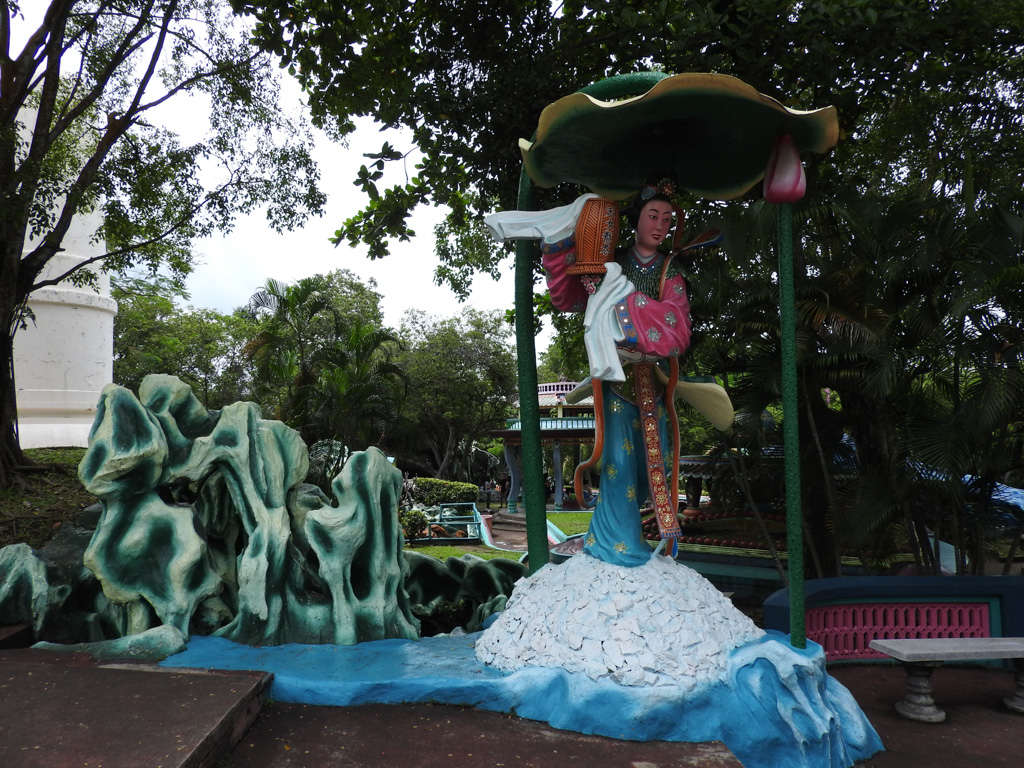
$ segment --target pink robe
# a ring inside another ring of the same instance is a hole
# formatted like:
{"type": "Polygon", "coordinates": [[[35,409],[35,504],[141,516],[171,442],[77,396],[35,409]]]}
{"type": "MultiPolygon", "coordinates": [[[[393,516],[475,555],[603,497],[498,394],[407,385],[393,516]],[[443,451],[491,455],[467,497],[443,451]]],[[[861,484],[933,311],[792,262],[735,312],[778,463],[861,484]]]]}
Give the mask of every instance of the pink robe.
{"type": "MultiPolygon", "coordinates": [[[[666,280],[663,289],[663,298],[651,297],[638,290],[626,296],[615,306],[623,308],[617,312],[620,329],[627,334],[627,340],[619,343],[620,349],[641,353],[646,360],[680,356],[688,347],[691,333],[689,305],[685,281],[682,275],[676,274],[666,280]],[[627,333],[630,325],[634,333],[627,333]]],[[[545,245],[545,251],[558,248],[543,255],[543,265],[552,302],[556,309],[570,312],[585,311],[588,294],[579,275],[566,275],[566,269],[575,262],[575,244],[572,237],[553,246],[545,245]]],[[[618,254],[617,261],[622,263],[631,258],[629,252],[618,254]]]]}

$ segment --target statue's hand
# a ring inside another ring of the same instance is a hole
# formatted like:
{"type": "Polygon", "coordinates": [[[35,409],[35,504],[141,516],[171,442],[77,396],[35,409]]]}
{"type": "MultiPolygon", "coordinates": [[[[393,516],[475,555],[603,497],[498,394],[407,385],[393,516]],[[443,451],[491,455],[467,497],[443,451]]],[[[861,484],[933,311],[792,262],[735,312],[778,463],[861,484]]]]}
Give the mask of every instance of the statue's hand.
{"type": "Polygon", "coordinates": [[[617,346],[617,353],[620,360],[624,362],[628,362],[632,363],[639,362],[649,359],[641,352],[621,346],[617,346]]]}

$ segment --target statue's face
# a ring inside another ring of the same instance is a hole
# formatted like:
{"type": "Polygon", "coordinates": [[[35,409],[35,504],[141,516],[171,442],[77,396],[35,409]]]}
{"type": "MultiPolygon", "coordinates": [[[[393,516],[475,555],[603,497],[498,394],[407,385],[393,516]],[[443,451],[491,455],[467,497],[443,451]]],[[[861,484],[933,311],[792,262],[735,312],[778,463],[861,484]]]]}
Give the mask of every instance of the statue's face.
{"type": "Polygon", "coordinates": [[[669,202],[654,200],[645,205],[641,210],[638,222],[636,237],[636,244],[641,255],[648,256],[652,255],[668,235],[671,229],[673,209],[669,202]]]}

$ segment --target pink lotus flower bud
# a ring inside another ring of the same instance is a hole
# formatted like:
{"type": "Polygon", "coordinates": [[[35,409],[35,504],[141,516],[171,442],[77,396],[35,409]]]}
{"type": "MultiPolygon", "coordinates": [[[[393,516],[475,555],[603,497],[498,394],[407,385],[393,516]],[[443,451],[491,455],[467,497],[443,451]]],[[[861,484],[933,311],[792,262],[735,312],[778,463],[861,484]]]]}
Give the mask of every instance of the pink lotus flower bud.
{"type": "Polygon", "coordinates": [[[806,181],[799,154],[790,135],[783,135],[776,139],[769,160],[764,181],[764,196],[766,201],[773,204],[798,201],[805,195],[806,181]]]}

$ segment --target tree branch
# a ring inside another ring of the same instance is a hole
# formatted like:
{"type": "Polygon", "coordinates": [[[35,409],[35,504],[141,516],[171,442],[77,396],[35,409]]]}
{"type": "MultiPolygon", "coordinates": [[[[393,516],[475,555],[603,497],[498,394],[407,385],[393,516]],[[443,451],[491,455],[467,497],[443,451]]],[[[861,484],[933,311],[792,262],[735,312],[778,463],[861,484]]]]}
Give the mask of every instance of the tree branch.
{"type": "MultiPolygon", "coordinates": [[[[55,0],[48,9],[40,26],[31,34],[21,52],[16,59],[12,60],[8,57],[9,49],[9,28],[4,41],[3,57],[0,61],[0,124],[12,124],[30,92],[30,77],[46,56],[35,56],[41,48],[50,48],[46,44],[49,37],[52,42],[53,26],[58,19],[63,30],[65,17],[75,0],[55,0]]],[[[2,24],[7,28],[10,13],[8,3],[4,1],[5,11],[2,24]]]]}
{"type": "Polygon", "coordinates": [[[156,66],[162,53],[168,33],[168,29],[178,5],[178,0],[171,0],[164,14],[155,46],[145,73],[137,85],[135,95],[127,112],[134,119],[144,94],[156,70],[156,66]]]}
{"type": "MultiPolygon", "coordinates": [[[[62,114],[62,119],[53,126],[51,140],[62,134],[75,121],[96,104],[100,97],[108,86],[108,82],[114,74],[128,59],[134,53],[153,36],[140,34],[148,26],[154,1],[151,0],[131,30],[125,34],[119,46],[111,55],[105,67],[95,78],[95,84],[77,103],[75,107],[62,114]]],[[[172,20],[179,0],[172,0],[162,19],[161,24],[164,29],[172,20]]],[[[150,59],[150,72],[162,53],[162,43],[157,45],[150,59]]]]}
{"type": "Polygon", "coordinates": [[[242,62],[233,62],[220,66],[215,69],[198,73],[176,85],[163,96],[156,100],[140,106],[132,113],[137,116],[148,110],[158,106],[180,92],[188,89],[197,83],[203,80],[222,75],[239,68],[240,64],[246,64],[256,59],[260,54],[256,53],[242,62]]]}
{"type": "MultiPolygon", "coordinates": [[[[108,251],[101,255],[88,258],[58,276],[33,283],[30,290],[57,285],[72,275],[88,265],[115,257],[127,255],[146,247],[165,241],[169,236],[182,229],[193,221],[196,214],[215,198],[231,187],[239,185],[236,176],[233,181],[224,184],[204,196],[202,200],[191,206],[171,225],[152,237],[112,251],[108,251]]],[[[23,262],[35,258],[40,251],[46,253],[42,245],[27,256],[23,262]]],[[[51,253],[45,257],[47,261],[52,255],[51,253]]],[[[40,252],[38,259],[44,258],[40,252]]],[[[32,261],[30,267],[36,263],[32,261]]]]}
{"type": "MultiPolygon", "coordinates": [[[[127,114],[119,117],[112,113],[108,115],[107,128],[94,153],[84,165],[77,178],[68,191],[61,213],[42,246],[38,248],[22,261],[22,268],[19,272],[19,285],[32,282],[55,252],[57,247],[47,243],[61,242],[78,210],[83,197],[115,143],[123,136],[134,121],[134,113],[160,57],[168,26],[178,5],[178,0],[171,0],[162,19],[159,39],[151,56],[148,70],[137,87],[135,96],[127,114]]],[[[102,77],[97,80],[97,85],[49,132],[41,130],[41,125],[49,125],[59,79],[59,58],[50,56],[48,66],[47,82],[44,93],[50,92],[49,107],[45,115],[41,107],[40,114],[29,155],[43,157],[54,139],[69,127],[72,121],[83,114],[101,96],[107,80],[102,77]],[[46,142],[39,139],[45,132],[46,142]]],[[[104,70],[111,75],[143,41],[133,44],[128,44],[148,22],[151,3],[140,16],[139,20],[104,70]]],[[[36,184],[29,186],[33,192],[36,184]]]]}
{"type": "MultiPolygon", "coordinates": [[[[76,46],[80,46],[84,50],[89,50],[91,41],[96,37],[97,24],[84,24],[71,37],[66,39],[63,47],[60,53],[61,59],[76,46]]],[[[68,110],[75,101],[78,94],[80,85],[86,80],[84,73],[86,61],[85,57],[79,57],[79,67],[69,94],[60,113],[59,123],[64,124],[69,118],[68,110]]],[[[111,4],[112,0],[107,0],[93,11],[90,18],[95,21],[106,14],[107,7],[111,4]]],[[[121,59],[122,63],[140,45],[145,43],[149,36],[144,36],[138,45],[132,46],[121,59]]],[[[91,97],[87,95],[84,99],[87,109],[93,105],[98,97],[94,95],[91,97]]],[[[129,35],[136,35],[138,30],[138,25],[129,35]]]]}

